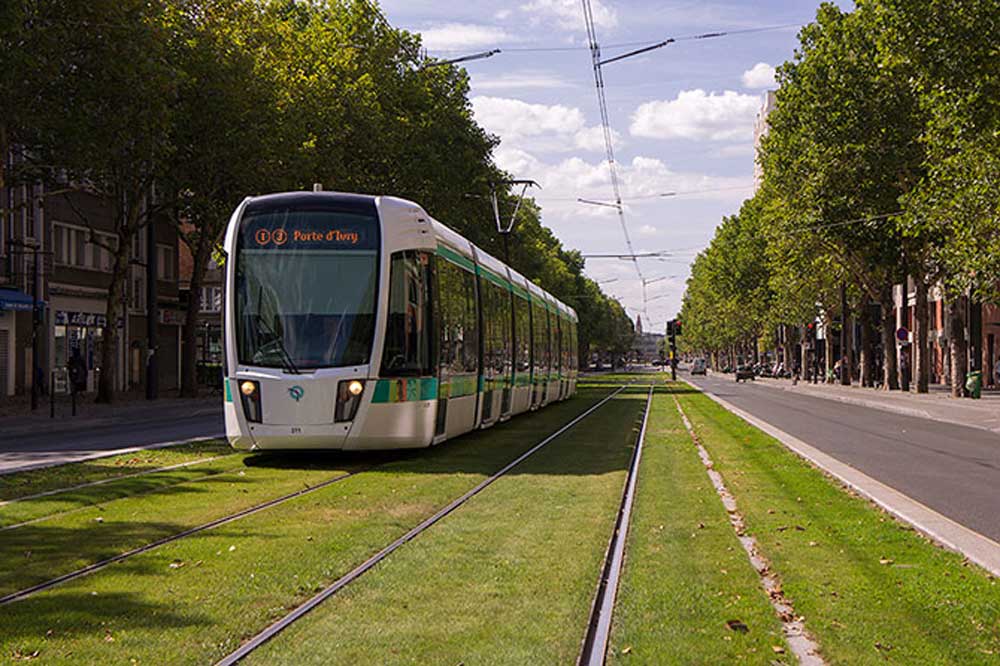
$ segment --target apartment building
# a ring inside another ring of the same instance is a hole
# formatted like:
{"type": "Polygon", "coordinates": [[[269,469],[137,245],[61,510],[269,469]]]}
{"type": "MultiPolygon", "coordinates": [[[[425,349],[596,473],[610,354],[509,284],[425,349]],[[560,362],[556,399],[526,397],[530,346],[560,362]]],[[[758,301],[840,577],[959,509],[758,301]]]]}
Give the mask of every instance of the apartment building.
{"type": "MultiPolygon", "coordinates": [[[[54,380],[57,391],[66,386],[60,375],[74,354],[79,354],[87,367],[86,390],[95,390],[100,371],[101,352],[111,325],[119,329],[115,383],[118,390],[132,390],[144,387],[147,352],[146,254],[148,227],[126,241],[131,245],[123,314],[115,323],[107,320],[107,300],[111,277],[112,249],[119,243],[110,203],[85,192],[60,193],[66,186],[46,187],[40,183],[5,187],[6,215],[0,217],[0,340],[0,397],[28,393],[36,380],[46,389],[54,380]],[[39,372],[33,371],[37,349],[39,372]]],[[[155,224],[157,258],[159,387],[165,391],[179,386],[181,312],[178,285],[178,235],[169,223],[155,224]]]]}

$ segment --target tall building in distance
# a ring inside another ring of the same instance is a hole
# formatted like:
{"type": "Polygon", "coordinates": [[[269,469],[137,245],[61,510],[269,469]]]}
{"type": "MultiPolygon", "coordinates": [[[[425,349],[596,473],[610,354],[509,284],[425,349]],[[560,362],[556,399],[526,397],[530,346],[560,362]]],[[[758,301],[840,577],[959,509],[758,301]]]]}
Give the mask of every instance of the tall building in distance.
{"type": "Polygon", "coordinates": [[[767,90],[762,97],[762,104],[758,112],[754,122],[754,186],[755,192],[760,188],[763,176],[763,170],[760,163],[760,148],[763,137],[766,136],[768,129],[768,116],[775,107],[776,103],[776,91],[767,90]]]}

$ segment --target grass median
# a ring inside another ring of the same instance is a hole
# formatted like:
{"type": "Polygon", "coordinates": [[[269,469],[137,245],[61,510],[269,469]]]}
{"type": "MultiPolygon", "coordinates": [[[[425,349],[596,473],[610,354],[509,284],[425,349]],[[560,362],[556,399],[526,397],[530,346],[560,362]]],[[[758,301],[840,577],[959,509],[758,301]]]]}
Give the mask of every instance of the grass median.
{"type": "Polygon", "coordinates": [[[256,664],[573,664],[579,652],[620,499],[647,392],[638,387],[616,397],[601,410],[530,457],[449,516],[274,639],[247,661],[256,664]]]}
{"type": "Polygon", "coordinates": [[[153,471],[163,467],[186,463],[213,457],[237,454],[224,440],[207,440],[98,458],[82,462],[70,463],[21,472],[0,475],[0,503],[36,494],[153,471]]]}
{"type": "Polygon", "coordinates": [[[784,590],[818,642],[828,664],[997,664],[1000,659],[1000,585],[984,571],[963,561],[960,556],[935,546],[911,529],[857,497],[769,437],[700,394],[685,394],[679,399],[745,517],[746,525],[782,580],[784,590]]]}
{"type": "Polygon", "coordinates": [[[683,389],[662,387],[654,399],[638,478],[635,503],[627,547],[626,564],[619,589],[608,659],[608,664],[766,664],[794,663],[781,652],[787,649],[778,620],[730,524],[728,516],[708,477],[691,440],[681,421],[673,399],[674,392],[683,389]]]}
{"type": "Polygon", "coordinates": [[[139,663],[202,664],[214,661],[236,648],[240,643],[375,552],[608,393],[606,389],[582,390],[579,397],[428,450],[399,455],[399,459],[246,519],[169,544],[86,577],[3,608],[2,654],[40,655],[53,662],[102,663],[117,661],[139,663]]]}

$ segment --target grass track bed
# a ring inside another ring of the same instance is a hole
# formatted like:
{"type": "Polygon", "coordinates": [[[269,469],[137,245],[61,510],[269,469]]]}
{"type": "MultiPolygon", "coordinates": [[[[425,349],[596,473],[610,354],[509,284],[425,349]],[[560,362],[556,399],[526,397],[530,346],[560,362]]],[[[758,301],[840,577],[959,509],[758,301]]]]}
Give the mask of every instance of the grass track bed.
{"type": "Polygon", "coordinates": [[[715,404],[704,395],[681,395],[682,405],[740,507],[749,529],[781,578],[785,592],[806,619],[806,627],[816,638],[828,664],[997,664],[1000,660],[1000,585],[979,568],[964,564],[960,556],[936,547],[860,498],[854,497],[771,438],[715,404]]]}
{"type": "Polygon", "coordinates": [[[105,663],[112,661],[161,664],[210,663],[233,650],[245,636],[252,635],[402,533],[607,394],[606,389],[583,390],[578,398],[430,450],[400,455],[400,459],[244,520],[170,544],[84,578],[3,608],[2,654],[40,652],[46,663],[105,663]]]}
{"type": "Polygon", "coordinates": [[[264,646],[247,661],[253,664],[461,664],[573,664],[579,651],[617,509],[647,392],[639,388],[618,396],[600,410],[532,456],[459,509],[264,646]]]}
{"type": "Polygon", "coordinates": [[[675,407],[671,389],[660,388],[654,397],[641,463],[624,570],[618,594],[608,657],[608,664],[756,664],[783,663],[772,647],[787,649],[779,623],[742,548],[675,407]],[[747,633],[732,632],[725,622],[738,619],[750,629],[747,633]]]}

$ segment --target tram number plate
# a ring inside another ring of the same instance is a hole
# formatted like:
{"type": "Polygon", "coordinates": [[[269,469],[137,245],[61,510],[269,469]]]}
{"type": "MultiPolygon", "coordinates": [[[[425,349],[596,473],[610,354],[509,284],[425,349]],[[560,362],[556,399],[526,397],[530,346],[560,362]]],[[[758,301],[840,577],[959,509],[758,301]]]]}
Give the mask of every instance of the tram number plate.
{"type": "Polygon", "coordinates": [[[301,434],[302,432],[302,428],[298,427],[291,427],[291,434],[301,434]]]}

